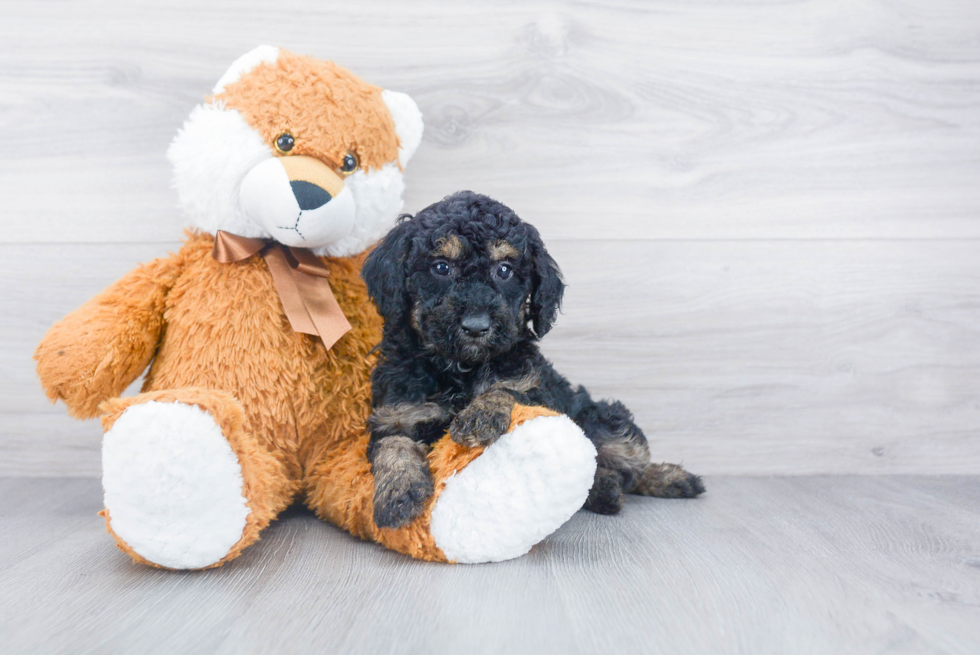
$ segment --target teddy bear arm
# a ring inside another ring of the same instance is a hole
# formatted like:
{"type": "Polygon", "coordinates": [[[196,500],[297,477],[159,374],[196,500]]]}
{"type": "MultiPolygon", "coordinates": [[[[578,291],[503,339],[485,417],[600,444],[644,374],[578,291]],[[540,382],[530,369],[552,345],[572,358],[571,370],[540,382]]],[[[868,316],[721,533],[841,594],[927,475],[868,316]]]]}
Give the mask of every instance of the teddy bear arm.
{"type": "Polygon", "coordinates": [[[596,469],[596,449],[578,427],[568,418],[546,408],[514,405],[508,433],[489,446],[468,447],[458,443],[447,434],[434,444],[427,457],[435,489],[424,512],[408,524],[395,528],[378,528],[373,519],[374,482],[367,456],[368,436],[342,441],[311,466],[304,482],[307,505],[321,517],[361,538],[376,541],[391,549],[427,561],[489,562],[519,557],[571,517],[585,503],[596,469]]]}
{"type": "Polygon", "coordinates": [[[155,260],[134,270],[57,323],[47,332],[34,354],[38,375],[48,397],[54,402],[60,399],[67,405],[71,415],[77,418],[93,418],[98,416],[98,405],[105,400],[117,396],[143,372],[155,353],[164,321],[163,316],[166,295],[181,269],[177,255],[155,260]]]}

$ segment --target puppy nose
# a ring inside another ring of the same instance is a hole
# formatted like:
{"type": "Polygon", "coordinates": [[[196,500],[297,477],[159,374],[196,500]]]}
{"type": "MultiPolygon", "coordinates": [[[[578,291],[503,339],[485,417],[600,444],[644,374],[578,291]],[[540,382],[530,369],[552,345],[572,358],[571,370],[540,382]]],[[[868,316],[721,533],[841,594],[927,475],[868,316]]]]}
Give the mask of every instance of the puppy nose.
{"type": "Polygon", "coordinates": [[[301,210],[309,210],[318,208],[329,202],[332,198],[331,194],[321,187],[315,184],[305,181],[298,180],[289,182],[293,193],[301,210]]]}
{"type": "Polygon", "coordinates": [[[490,325],[490,317],[486,314],[466,316],[462,319],[461,324],[462,328],[466,331],[469,336],[476,337],[484,335],[489,331],[490,325]]]}

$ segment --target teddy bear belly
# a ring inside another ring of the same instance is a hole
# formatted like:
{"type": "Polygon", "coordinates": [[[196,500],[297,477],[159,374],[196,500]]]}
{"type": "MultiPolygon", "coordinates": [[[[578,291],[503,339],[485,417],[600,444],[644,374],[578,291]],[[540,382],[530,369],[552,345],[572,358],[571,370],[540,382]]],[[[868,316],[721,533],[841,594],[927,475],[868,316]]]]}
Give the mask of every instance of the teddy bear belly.
{"type": "Polygon", "coordinates": [[[247,428],[260,442],[284,461],[292,478],[299,480],[308,458],[343,439],[357,437],[362,431],[369,412],[369,369],[367,365],[355,366],[343,357],[325,351],[321,343],[313,337],[294,333],[284,318],[261,316],[261,310],[249,311],[248,302],[219,323],[201,316],[195,321],[180,320],[186,313],[177,308],[172,311],[157,355],[147,376],[143,391],[199,387],[229,392],[241,403],[246,415],[247,428]],[[212,335],[202,340],[201,334],[212,335]]]}
{"type": "Polygon", "coordinates": [[[370,409],[370,371],[375,359],[367,354],[380,339],[381,323],[359,274],[363,257],[324,260],[330,269],[332,292],[354,328],[327,351],[319,338],[294,332],[284,313],[268,267],[259,255],[235,264],[218,263],[212,257],[213,238],[206,234],[193,234],[181,250],[182,272],[167,296],[160,346],[145,380],[144,391],[199,387],[229,392],[242,404],[250,433],[286,463],[291,477],[298,480],[309,463],[339,441],[362,435],[370,409]]]}

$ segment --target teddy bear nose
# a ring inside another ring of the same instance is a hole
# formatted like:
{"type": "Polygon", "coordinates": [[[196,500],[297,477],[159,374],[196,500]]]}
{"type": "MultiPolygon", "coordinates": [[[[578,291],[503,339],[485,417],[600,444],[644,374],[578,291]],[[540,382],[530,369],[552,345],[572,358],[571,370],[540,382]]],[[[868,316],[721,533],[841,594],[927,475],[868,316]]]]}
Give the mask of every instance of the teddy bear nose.
{"type": "Polygon", "coordinates": [[[490,327],[490,318],[486,313],[479,315],[473,315],[464,317],[461,321],[462,328],[466,331],[469,336],[474,337],[482,336],[488,332],[490,327]]]}
{"type": "Polygon", "coordinates": [[[332,198],[331,194],[321,187],[315,184],[304,181],[290,181],[292,191],[301,210],[309,210],[318,208],[329,202],[332,198]]]}

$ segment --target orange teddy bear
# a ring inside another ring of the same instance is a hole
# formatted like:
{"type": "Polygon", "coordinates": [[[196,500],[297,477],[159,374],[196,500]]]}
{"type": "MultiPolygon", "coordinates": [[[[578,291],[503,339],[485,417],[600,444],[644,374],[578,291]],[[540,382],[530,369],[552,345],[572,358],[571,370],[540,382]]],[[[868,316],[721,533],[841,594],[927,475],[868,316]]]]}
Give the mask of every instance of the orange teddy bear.
{"type": "Polygon", "coordinates": [[[204,104],[195,108],[169,150],[180,202],[193,227],[179,253],[142,265],[51,328],[35,353],[39,376],[50,399],[64,401],[75,418],[102,417],[105,524],[120,548],[138,562],[176,570],[217,567],[239,555],[282,510],[299,497],[318,515],[357,536],[424,560],[469,562],[496,561],[521,555],[567,520],[584,503],[595,472],[595,448],[569,419],[542,408],[515,407],[510,432],[489,447],[468,449],[444,437],[428,454],[436,492],[424,514],[399,529],[377,529],[372,518],[373,481],[366,453],[373,346],[380,340],[381,324],[359,274],[365,253],[393,224],[402,207],[403,168],[421,141],[421,112],[409,96],[372,86],[332,63],[262,46],[234,62],[204,104]],[[149,366],[140,395],[119,396],[149,366]]]}

